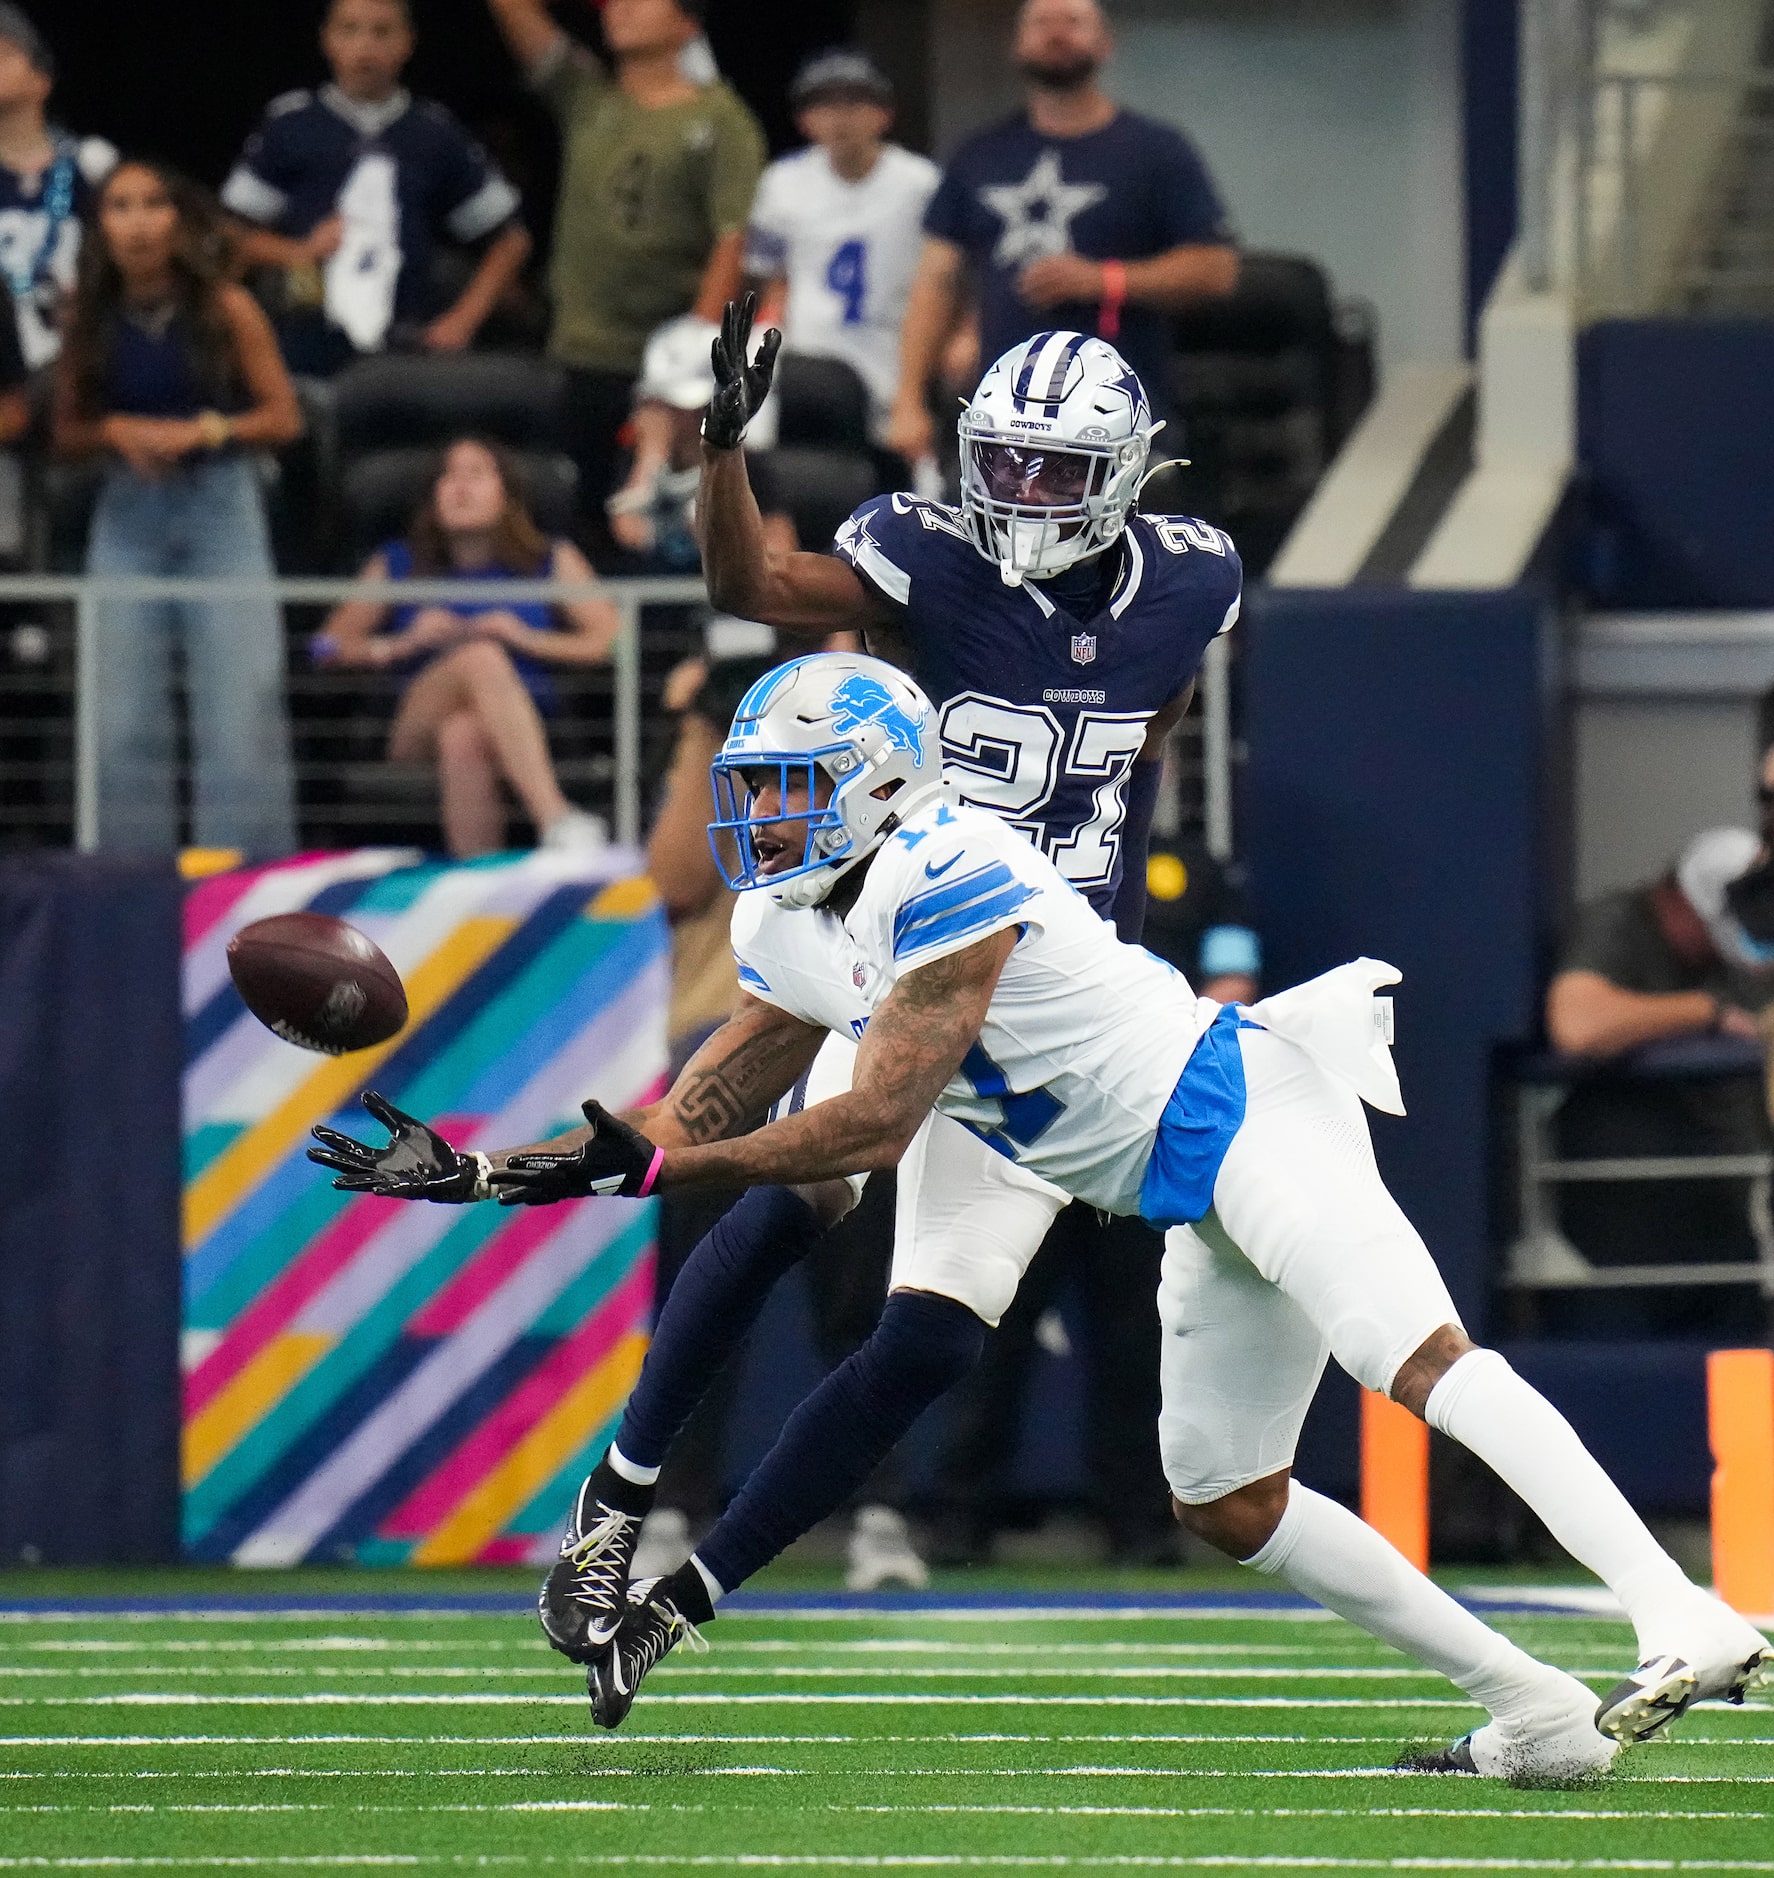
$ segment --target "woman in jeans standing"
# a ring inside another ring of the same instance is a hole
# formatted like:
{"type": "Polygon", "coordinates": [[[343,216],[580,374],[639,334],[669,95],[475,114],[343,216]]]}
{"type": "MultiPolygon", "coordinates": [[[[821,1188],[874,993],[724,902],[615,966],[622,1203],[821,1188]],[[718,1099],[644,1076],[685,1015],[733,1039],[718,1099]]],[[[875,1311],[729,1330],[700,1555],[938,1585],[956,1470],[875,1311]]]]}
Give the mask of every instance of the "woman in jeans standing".
{"type": "MultiPolygon", "coordinates": [[[[226,281],[220,226],[201,191],[157,164],[126,160],[103,183],[82,253],[58,369],[55,435],[60,452],[108,459],[89,538],[86,572],[94,576],[273,577],[261,490],[250,452],[282,446],[301,434],[302,418],[268,321],[246,291],[226,281]]],[[[193,756],[192,832],[195,843],[275,856],[294,847],[294,789],[283,693],[283,637],[279,607],[268,593],[201,600],[107,600],[96,608],[98,831],[105,850],[166,853],[178,847],[173,688],[176,646],[183,654],[193,756]]]]}

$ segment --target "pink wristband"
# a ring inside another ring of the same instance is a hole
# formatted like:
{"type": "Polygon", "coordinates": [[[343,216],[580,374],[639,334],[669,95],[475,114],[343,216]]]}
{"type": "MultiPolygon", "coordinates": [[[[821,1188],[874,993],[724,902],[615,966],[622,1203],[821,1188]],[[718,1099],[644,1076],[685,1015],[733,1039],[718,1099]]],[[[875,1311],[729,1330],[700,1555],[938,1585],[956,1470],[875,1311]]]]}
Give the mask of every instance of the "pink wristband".
{"type": "Polygon", "coordinates": [[[665,1150],[656,1147],[653,1158],[647,1173],[637,1192],[637,1197],[648,1197],[652,1191],[665,1159],[665,1150]]]}

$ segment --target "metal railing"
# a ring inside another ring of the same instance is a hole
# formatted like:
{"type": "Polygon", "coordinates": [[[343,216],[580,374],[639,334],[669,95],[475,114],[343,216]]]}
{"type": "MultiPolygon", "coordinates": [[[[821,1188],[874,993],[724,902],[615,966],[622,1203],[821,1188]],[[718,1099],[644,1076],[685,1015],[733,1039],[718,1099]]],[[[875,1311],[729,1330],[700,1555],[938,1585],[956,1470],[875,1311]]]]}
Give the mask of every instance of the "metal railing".
{"type": "MultiPolygon", "coordinates": [[[[1709,222],[1745,161],[1743,145],[1758,143],[1774,126],[1774,71],[1757,68],[1753,51],[1729,70],[1739,48],[1757,37],[1764,18],[1744,0],[1735,5],[1736,28],[1700,4],[1627,5],[1621,0],[1525,0],[1521,22],[1518,139],[1518,237],[1523,283],[1532,291],[1560,290],[1571,295],[1589,317],[1692,309],[1695,251],[1707,243],[1709,222]],[[1688,18],[1688,33],[1646,34],[1664,15],[1688,18]]],[[[1767,181],[1751,155],[1752,182],[1767,181]]]]}
{"type": "MultiPolygon", "coordinates": [[[[18,574],[0,576],[0,617],[22,605],[57,608],[71,627],[71,652],[37,622],[0,625],[0,660],[13,647],[11,673],[0,661],[0,813],[6,792],[31,784],[51,805],[36,814],[6,814],[10,834],[32,830],[36,845],[59,845],[43,833],[60,820],[81,852],[99,847],[97,699],[104,677],[97,651],[96,611],[108,601],[181,601],[272,597],[284,607],[319,611],[350,599],[404,605],[463,602],[462,583],[446,580],[374,581],[350,578],[205,579],[18,574]],[[27,734],[52,753],[25,760],[16,755],[27,734]],[[20,662],[18,634],[32,633],[33,661],[20,662]],[[29,720],[16,714],[18,701],[27,696],[39,710],[29,720]]],[[[608,804],[613,835],[626,846],[641,841],[646,775],[649,737],[661,722],[657,694],[665,667],[700,648],[700,634],[642,629],[645,610],[706,606],[700,578],[476,581],[473,598],[488,605],[607,599],[622,617],[609,668],[555,668],[583,679],[571,702],[608,708],[608,753],[580,760],[572,776],[556,755],[563,782],[607,784],[595,806],[608,804]]],[[[1227,642],[1216,639],[1202,667],[1196,704],[1177,730],[1172,752],[1178,784],[1173,823],[1201,835],[1212,854],[1227,858],[1233,849],[1233,739],[1227,642]]],[[[298,815],[305,827],[378,826],[413,814],[399,799],[400,769],[381,754],[382,719],[369,718],[374,742],[355,760],[304,755],[301,746],[337,737],[340,720],[362,732],[363,721],[296,716],[298,815]],[[367,789],[370,800],[359,812],[316,808],[316,795],[348,783],[367,789]]],[[[290,679],[294,703],[389,696],[388,674],[361,667],[310,668],[298,650],[290,679]]]]}

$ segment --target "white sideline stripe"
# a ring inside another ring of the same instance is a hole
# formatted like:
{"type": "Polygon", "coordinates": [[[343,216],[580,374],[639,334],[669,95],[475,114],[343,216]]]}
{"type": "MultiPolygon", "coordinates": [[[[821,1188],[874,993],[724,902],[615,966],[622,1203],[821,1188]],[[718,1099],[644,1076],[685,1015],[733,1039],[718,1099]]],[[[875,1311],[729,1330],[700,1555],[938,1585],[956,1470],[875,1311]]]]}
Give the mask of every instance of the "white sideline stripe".
{"type": "MultiPolygon", "coordinates": [[[[723,1617],[734,1624],[829,1622],[877,1623],[882,1620],[981,1623],[1266,1621],[1320,1623],[1341,1623],[1334,1613],[1317,1607],[1163,1606],[975,1606],[892,1609],[881,1607],[829,1606],[736,1608],[723,1617]]],[[[197,1610],[85,1611],[74,1608],[0,1612],[0,1623],[106,1623],[198,1622],[203,1623],[363,1622],[379,1624],[417,1620],[474,1623],[507,1622],[528,1612],[516,1598],[510,1611],[467,1609],[457,1606],[384,1610],[367,1607],[242,1610],[197,1610]]]]}
{"type": "MultiPolygon", "coordinates": [[[[1063,1679],[1312,1680],[1445,1681],[1436,1671],[1393,1665],[1316,1665],[1134,1664],[1043,1666],[980,1665],[976,1666],[745,1665],[669,1663],[654,1671],[655,1676],[763,1679],[931,1679],[958,1680],[1063,1679]]],[[[0,1668],[8,1677],[69,1679],[153,1675],[175,1677],[279,1677],[383,1679],[562,1678],[560,1666],[355,1666],[259,1665],[235,1668],[200,1664],[60,1667],[37,1665],[0,1668]]],[[[1619,1674],[1619,1665],[1577,1673],[1619,1674]]]]}
{"type": "MultiPolygon", "coordinates": [[[[1478,1706],[1469,1700],[1435,1698],[1230,1696],[1058,1695],[978,1695],[856,1692],[756,1694],[717,1692],[649,1695],[650,1706],[679,1705],[847,1706],[1138,1707],[1336,1709],[1394,1708],[1468,1710],[1478,1706]]],[[[182,1692],[139,1692],[71,1697],[0,1697],[0,1707],[247,1707],[560,1706],[583,1709],[584,1695],[516,1694],[354,1694],[339,1692],[300,1694],[198,1694],[182,1692]]],[[[1745,1702],[1744,1709],[1774,1706],[1745,1702]]]]}
{"type": "MultiPolygon", "coordinates": [[[[721,1639],[718,1646],[723,1654],[920,1655],[1017,1657],[1147,1655],[1191,1658],[1213,1656],[1269,1657],[1322,1654],[1313,1645],[1198,1642],[1133,1642],[1111,1639],[1088,1643],[979,1643],[903,1638],[837,1641],[721,1639]]],[[[466,1640],[455,1642],[341,1636],[292,1640],[226,1639],[139,1641],[131,1640],[57,1639],[14,1646],[29,1654],[122,1654],[325,1653],[448,1652],[457,1657],[478,1652],[553,1655],[544,1641],[466,1640]]],[[[245,1674],[388,1673],[380,1668],[318,1671],[310,1666],[265,1665],[245,1674]]],[[[181,1669],[156,1669],[136,1663],[129,1673],[190,1673],[181,1669]]],[[[1349,1643],[1381,1653],[1387,1647],[1355,1635],[1349,1643]]],[[[7,1673],[75,1673],[9,1667],[7,1673]]],[[[416,1668],[408,1673],[450,1673],[416,1668]]]]}
{"type": "MultiPolygon", "coordinates": [[[[970,1777],[1100,1777],[1281,1780],[1420,1779],[1440,1781],[1440,1776],[1411,1774],[1384,1768],[1331,1769],[1105,1768],[974,1768],[957,1770],[952,1765],[933,1769],[873,1769],[871,1778],[934,1777],[953,1780],[958,1773],[970,1777]]],[[[260,1767],[250,1770],[252,1778],[421,1779],[510,1777],[548,1779],[564,1778],[557,1770],[524,1766],[425,1769],[260,1767]]],[[[42,1774],[4,1773],[0,1778],[127,1780],[238,1780],[247,1776],[240,1770],[75,1772],[59,1770],[42,1774]]],[[[1610,1785],[1720,1785],[1734,1788],[1745,1784],[1774,1784],[1774,1775],[1611,1775],[1610,1785]]],[[[622,1777],[655,1778],[624,1767],[576,1773],[573,1777],[622,1777]]],[[[790,1776],[819,1770],[784,1770],[790,1776]]],[[[1559,1818],[1557,1812],[1534,1816],[1559,1818]]],[[[1386,1745],[1399,1745],[1389,1737],[1386,1745]]]]}
{"type": "Polygon", "coordinates": [[[1774,1861],[1722,1859],[1561,1859],[1438,1857],[1353,1858],[1318,1856],[1208,1854],[1204,1855],[827,1854],[657,1854],[625,1853],[471,1855],[346,1853],[299,1856],[0,1856],[0,1869],[304,1868],[445,1866],[458,1869],[517,1864],[554,1864],[578,1867],[823,1868],[987,1868],[1034,1869],[1079,1868],[1370,1870],[1393,1871],[1569,1871],[1774,1872],[1774,1861]]]}
{"type": "MultiPolygon", "coordinates": [[[[1763,1812],[1628,1809],[1366,1808],[1259,1808],[1119,1806],[1042,1806],[938,1804],[874,1805],[829,1803],[824,1810],[833,1814],[1070,1817],[1115,1817],[1277,1819],[1489,1819],[1531,1821],[1617,1821],[1719,1822],[1766,1821],[1774,1815],[1763,1812]]],[[[231,1815],[340,1813],[410,1815],[581,1812],[646,1812],[655,1810],[654,1803],[572,1799],[486,1804],[421,1803],[413,1805],[300,1803],[48,1804],[0,1808],[0,1813],[110,1815],[231,1815]]],[[[656,1810],[701,1813],[704,1806],[670,1803],[656,1810]]]]}

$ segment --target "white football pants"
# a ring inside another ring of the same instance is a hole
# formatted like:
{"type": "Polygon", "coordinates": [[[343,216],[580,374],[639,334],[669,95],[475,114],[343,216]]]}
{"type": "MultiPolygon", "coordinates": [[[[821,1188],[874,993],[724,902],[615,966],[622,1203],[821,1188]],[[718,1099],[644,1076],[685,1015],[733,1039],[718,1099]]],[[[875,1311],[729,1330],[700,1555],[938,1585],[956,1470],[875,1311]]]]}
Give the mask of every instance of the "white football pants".
{"type": "Polygon", "coordinates": [[[1168,1231],[1158,1299],[1163,1328],[1160,1445],[1171,1490],[1183,1503],[1206,1503],[1291,1465],[1301,1427],[1329,1354],[1368,1389],[1387,1394],[1400,1366],[1437,1328],[1460,1321],[1427,1247],[1381,1182],[1359,1096],[1291,1042],[1262,1029],[1240,1029],[1248,1107],[1215,1181],[1213,1208],[1202,1221],[1168,1231]]]}
{"type": "MultiPolygon", "coordinates": [[[[1023,1275],[1069,1196],[992,1149],[958,1122],[933,1112],[924,1122],[898,1167],[894,1254],[888,1287],[920,1289],[957,1300],[994,1328],[1013,1299],[1023,1275]]],[[[857,1046],[833,1033],[822,1048],[801,1090],[779,1107],[782,1113],[826,1099],[850,1088],[857,1046]]],[[[867,1177],[848,1177],[858,1197],[867,1177]]]]}

